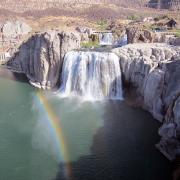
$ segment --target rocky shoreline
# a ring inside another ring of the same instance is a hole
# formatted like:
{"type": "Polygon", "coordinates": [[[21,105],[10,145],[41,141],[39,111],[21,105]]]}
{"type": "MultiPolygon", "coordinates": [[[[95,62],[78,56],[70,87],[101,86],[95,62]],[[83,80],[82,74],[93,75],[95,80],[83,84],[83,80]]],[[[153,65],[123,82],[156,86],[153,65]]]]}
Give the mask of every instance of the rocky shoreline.
{"type": "Polygon", "coordinates": [[[142,44],[132,44],[126,46],[122,48],[115,49],[112,51],[119,56],[120,60],[121,69],[122,71],[124,84],[128,85],[128,88],[131,93],[134,93],[133,101],[140,106],[151,113],[155,119],[159,120],[163,124],[159,131],[159,133],[162,138],[160,142],[156,147],[170,160],[175,159],[176,155],[179,155],[180,145],[180,90],[180,47],[171,46],[166,44],[146,44],[146,47],[142,44]]]}
{"type": "Polygon", "coordinates": [[[14,72],[10,69],[6,69],[8,68],[2,66],[1,68],[0,66],[0,77],[3,78],[13,80],[20,82],[23,82],[28,83],[29,81],[25,74],[24,74],[21,72],[14,72]]]}

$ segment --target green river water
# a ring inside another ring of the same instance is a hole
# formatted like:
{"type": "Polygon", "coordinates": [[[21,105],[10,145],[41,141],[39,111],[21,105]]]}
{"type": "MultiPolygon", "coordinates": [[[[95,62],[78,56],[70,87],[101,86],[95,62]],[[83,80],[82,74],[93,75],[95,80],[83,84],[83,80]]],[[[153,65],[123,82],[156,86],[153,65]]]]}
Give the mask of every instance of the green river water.
{"type": "Polygon", "coordinates": [[[60,180],[67,179],[80,180],[97,179],[128,180],[132,179],[143,180],[169,180],[170,176],[170,170],[169,163],[159,151],[155,148],[155,144],[159,142],[159,137],[157,133],[160,124],[152,118],[150,114],[142,110],[130,107],[123,102],[119,101],[89,102],[83,102],[79,99],[61,98],[55,93],[40,92],[28,84],[4,78],[0,78],[0,180],[60,180]],[[58,117],[59,123],[59,127],[63,136],[63,141],[60,142],[60,149],[57,148],[56,134],[53,134],[54,130],[48,123],[48,114],[47,109],[43,110],[43,105],[38,104],[38,94],[40,93],[44,96],[48,102],[48,106],[53,116],[49,117],[58,117]],[[66,156],[60,155],[64,151],[63,146],[65,146],[66,156]],[[66,172],[68,168],[71,169],[71,175],[66,172]],[[69,162],[69,166],[65,165],[69,162]]]}

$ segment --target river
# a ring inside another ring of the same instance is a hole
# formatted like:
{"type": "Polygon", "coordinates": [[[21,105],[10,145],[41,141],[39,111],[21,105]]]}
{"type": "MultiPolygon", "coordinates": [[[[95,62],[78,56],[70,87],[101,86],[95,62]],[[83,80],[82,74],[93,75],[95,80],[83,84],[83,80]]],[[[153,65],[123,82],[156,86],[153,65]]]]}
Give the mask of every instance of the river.
{"type": "Polygon", "coordinates": [[[160,125],[150,114],[140,109],[131,107],[124,102],[119,100],[115,101],[105,100],[107,101],[83,101],[79,98],[61,98],[58,93],[43,92],[36,89],[25,82],[19,82],[12,79],[13,75],[10,79],[0,77],[0,180],[72,180],[112,180],[170,180],[170,164],[159,151],[155,148],[155,144],[160,140],[157,132],[160,125]]]}

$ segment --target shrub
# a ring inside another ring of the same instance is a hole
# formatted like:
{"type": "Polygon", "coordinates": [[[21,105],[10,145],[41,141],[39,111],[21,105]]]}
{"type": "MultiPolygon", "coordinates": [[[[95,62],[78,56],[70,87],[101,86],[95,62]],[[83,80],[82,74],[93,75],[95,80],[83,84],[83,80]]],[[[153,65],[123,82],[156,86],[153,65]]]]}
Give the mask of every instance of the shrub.
{"type": "Polygon", "coordinates": [[[86,48],[99,47],[99,42],[97,41],[91,41],[87,42],[81,42],[81,46],[82,48],[86,48]]]}
{"type": "Polygon", "coordinates": [[[179,29],[178,30],[177,29],[175,33],[176,37],[180,37],[180,29],[179,29]]]}
{"type": "Polygon", "coordinates": [[[140,20],[140,17],[135,15],[131,15],[127,17],[127,19],[135,21],[140,20]]]}

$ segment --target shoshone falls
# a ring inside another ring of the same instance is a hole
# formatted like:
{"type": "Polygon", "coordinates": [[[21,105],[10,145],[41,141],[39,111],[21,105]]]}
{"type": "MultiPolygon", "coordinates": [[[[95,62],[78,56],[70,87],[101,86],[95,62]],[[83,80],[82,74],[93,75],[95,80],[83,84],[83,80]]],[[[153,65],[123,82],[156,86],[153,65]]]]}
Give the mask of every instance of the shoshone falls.
{"type": "MultiPolygon", "coordinates": [[[[170,180],[172,176],[169,160],[174,160],[179,151],[179,138],[180,77],[179,71],[180,65],[179,56],[180,48],[163,44],[133,44],[113,49],[104,48],[96,50],[89,49],[81,50],[79,36],[74,33],[67,33],[55,31],[49,31],[36,34],[30,38],[19,48],[19,52],[6,64],[13,71],[25,74],[29,82],[35,86],[46,90],[37,89],[22,81],[17,81],[17,75],[8,71],[9,80],[6,76],[0,76],[1,93],[0,112],[0,180],[99,180],[170,180]],[[161,142],[155,147],[160,138],[157,132],[160,127],[161,142]],[[56,91],[45,91],[48,89],[56,91]]],[[[107,43],[112,38],[107,37],[103,41],[107,43]]]]}
{"type": "Polygon", "coordinates": [[[180,10],[179,6],[180,0],[0,0],[0,180],[180,180],[180,10]],[[155,6],[150,6],[156,1],[160,2],[155,6]]]}
{"type": "Polygon", "coordinates": [[[119,62],[119,58],[113,53],[95,52],[71,51],[66,54],[64,61],[62,72],[62,84],[60,88],[60,93],[65,96],[75,95],[74,96],[80,95],[85,99],[93,100],[114,99],[118,99],[123,100],[122,85],[121,74],[119,62]]]}

